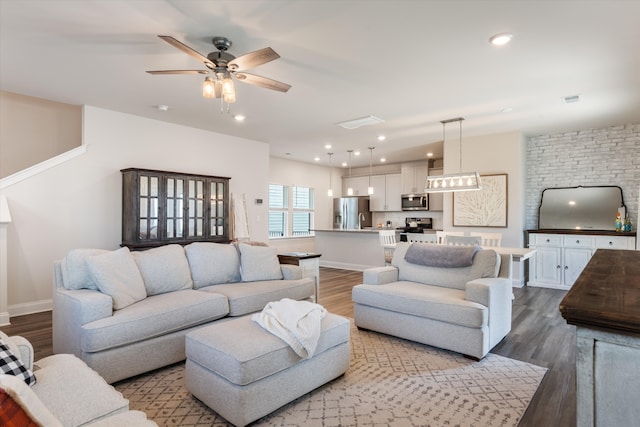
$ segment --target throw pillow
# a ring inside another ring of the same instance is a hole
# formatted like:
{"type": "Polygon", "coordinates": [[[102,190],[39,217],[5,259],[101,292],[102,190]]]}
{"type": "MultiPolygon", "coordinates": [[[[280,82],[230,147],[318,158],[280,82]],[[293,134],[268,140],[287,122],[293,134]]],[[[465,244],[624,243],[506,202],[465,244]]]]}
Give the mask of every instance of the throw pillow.
{"type": "Polygon", "coordinates": [[[12,375],[21,379],[28,385],[30,386],[36,383],[36,378],[32,371],[27,368],[10,349],[8,344],[0,339],[0,371],[4,374],[12,375]]]}
{"type": "Polygon", "coordinates": [[[241,280],[240,273],[240,261],[238,251],[234,244],[228,244],[204,242],[195,242],[185,246],[185,251],[191,271],[195,289],[207,286],[219,284],[239,282],[241,280]]]}
{"type": "Polygon", "coordinates": [[[147,297],[145,286],[140,272],[127,247],[122,248],[102,255],[92,256],[87,258],[87,263],[90,271],[98,287],[99,291],[112,297],[114,310],[119,310],[147,297]]]}
{"type": "Polygon", "coordinates": [[[21,380],[11,375],[0,375],[0,409],[0,425],[27,427],[36,426],[61,427],[63,426],[41,401],[32,389],[21,380]]]}
{"type": "Polygon", "coordinates": [[[74,249],[69,251],[61,261],[61,268],[64,288],[69,290],[86,289],[98,290],[97,286],[88,268],[87,262],[87,257],[107,253],[110,251],[103,249],[74,249]]]}
{"type": "Polygon", "coordinates": [[[0,332],[0,341],[4,342],[8,347],[11,352],[22,362],[22,356],[19,348],[16,344],[8,335],[1,331],[0,332]]]}
{"type": "Polygon", "coordinates": [[[186,289],[192,288],[193,284],[188,262],[183,247],[177,244],[171,244],[155,248],[137,252],[132,252],[131,254],[142,276],[146,290],[148,296],[186,289]]]}
{"type": "Polygon", "coordinates": [[[254,281],[283,279],[283,277],[279,262],[277,255],[277,248],[271,247],[254,246],[245,244],[239,244],[240,256],[240,269],[242,281],[247,282],[254,281]]]}

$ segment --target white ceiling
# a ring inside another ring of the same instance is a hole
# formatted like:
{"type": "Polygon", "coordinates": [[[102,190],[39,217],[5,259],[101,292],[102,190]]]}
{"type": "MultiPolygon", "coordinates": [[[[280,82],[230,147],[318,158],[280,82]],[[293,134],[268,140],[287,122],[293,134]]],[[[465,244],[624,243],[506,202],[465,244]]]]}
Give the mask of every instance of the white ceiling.
{"type": "Polygon", "coordinates": [[[67,103],[94,106],[270,143],[271,155],[308,162],[318,155],[324,165],[329,161],[324,144],[332,144],[333,164],[346,160],[348,148],[364,152],[352,165],[369,165],[368,146],[376,146],[374,159],[384,156],[390,162],[422,159],[429,150],[441,156],[442,127],[440,120],[463,116],[463,137],[515,131],[534,135],[640,122],[640,1],[321,1],[85,0],[0,0],[0,90],[67,103]],[[215,50],[211,43],[212,36],[226,36],[234,42],[229,52],[238,56],[270,45],[282,58],[248,71],[293,85],[287,94],[241,83],[236,84],[238,102],[232,105],[232,114],[220,114],[219,101],[201,97],[202,75],[151,76],[145,70],[172,69],[203,69],[202,64],[156,37],[160,34],[172,36],[204,54],[215,50]],[[336,123],[368,115],[384,119],[384,123],[352,130],[342,129],[336,123]],[[500,48],[488,44],[488,37],[501,31],[514,34],[513,42],[500,48]],[[564,104],[561,97],[581,94],[581,103],[564,104]],[[234,122],[233,112],[247,115],[245,123],[234,122]],[[153,107],[161,103],[170,106],[165,113],[153,107]],[[388,138],[382,143],[375,138],[381,133],[388,138]]]}

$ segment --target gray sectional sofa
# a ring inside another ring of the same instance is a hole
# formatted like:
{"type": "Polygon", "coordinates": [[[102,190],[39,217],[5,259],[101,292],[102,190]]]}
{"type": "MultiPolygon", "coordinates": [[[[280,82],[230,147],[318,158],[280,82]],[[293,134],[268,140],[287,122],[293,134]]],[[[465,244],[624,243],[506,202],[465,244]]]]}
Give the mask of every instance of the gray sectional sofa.
{"type": "Polygon", "coordinates": [[[185,336],[188,332],[223,318],[241,316],[262,310],[268,302],[288,298],[298,300],[312,299],[315,294],[315,282],[313,278],[303,278],[300,267],[293,265],[279,265],[275,248],[243,244],[193,243],[183,247],[179,245],[169,245],[138,252],[130,252],[126,247],[113,251],[94,249],[78,249],[70,251],[62,260],[54,263],[53,322],[53,353],[70,353],[80,358],[110,383],[168,365],[185,359],[185,336]]]}
{"type": "Polygon", "coordinates": [[[396,247],[391,266],[364,270],[363,283],[354,287],[352,293],[355,323],[360,328],[376,331],[460,353],[478,359],[482,358],[509,333],[511,326],[512,301],[513,297],[510,278],[510,264],[508,255],[498,255],[495,251],[424,243],[413,243],[399,242],[396,247]],[[463,250],[472,251],[467,263],[459,264],[451,254],[463,250]],[[411,245],[428,245],[414,247],[414,249],[423,249],[424,259],[407,256],[411,245]]]}

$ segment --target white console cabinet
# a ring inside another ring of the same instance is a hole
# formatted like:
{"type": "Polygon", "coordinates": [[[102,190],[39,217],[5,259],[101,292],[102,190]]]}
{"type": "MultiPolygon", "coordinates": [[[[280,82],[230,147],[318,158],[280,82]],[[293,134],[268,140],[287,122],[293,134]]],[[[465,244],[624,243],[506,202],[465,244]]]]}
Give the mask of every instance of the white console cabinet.
{"type": "Polygon", "coordinates": [[[596,249],[602,248],[611,249],[626,249],[633,250],[635,246],[635,237],[629,236],[594,235],[574,234],[561,234],[529,233],[529,248],[536,248],[536,254],[530,260],[530,280],[528,285],[533,286],[563,289],[569,289],[573,284],[589,261],[596,249]]]}

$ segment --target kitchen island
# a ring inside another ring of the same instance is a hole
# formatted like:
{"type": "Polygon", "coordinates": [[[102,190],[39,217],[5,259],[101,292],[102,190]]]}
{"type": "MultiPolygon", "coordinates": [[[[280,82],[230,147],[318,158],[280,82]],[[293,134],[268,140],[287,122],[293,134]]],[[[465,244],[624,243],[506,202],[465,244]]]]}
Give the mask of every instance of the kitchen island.
{"type": "Polygon", "coordinates": [[[640,358],[640,307],[638,303],[640,292],[640,252],[632,250],[597,249],[572,287],[561,302],[559,309],[567,323],[577,326],[576,386],[577,426],[626,426],[637,425],[640,418],[640,407],[637,403],[640,392],[640,368],[637,363],[640,358]]]}
{"type": "MultiPolygon", "coordinates": [[[[360,230],[356,229],[347,230],[337,229],[318,229],[314,230],[316,238],[316,251],[323,254],[320,260],[320,266],[344,269],[361,271],[368,268],[380,267],[385,265],[383,249],[379,241],[378,228],[374,229],[364,229],[360,230]]],[[[399,236],[400,230],[396,230],[397,232],[396,240],[399,241],[399,236]]]]}

